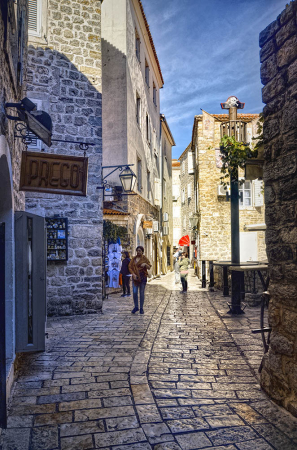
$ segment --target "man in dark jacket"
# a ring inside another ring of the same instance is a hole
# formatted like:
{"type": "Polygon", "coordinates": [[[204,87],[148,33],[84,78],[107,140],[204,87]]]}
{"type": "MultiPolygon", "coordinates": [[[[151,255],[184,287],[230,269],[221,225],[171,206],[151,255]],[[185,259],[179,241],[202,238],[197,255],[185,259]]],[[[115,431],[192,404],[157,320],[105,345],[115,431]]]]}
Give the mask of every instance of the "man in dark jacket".
{"type": "Polygon", "coordinates": [[[131,296],[130,291],[130,284],[131,274],[129,271],[128,266],[130,262],[129,252],[125,251],[123,253],[124,259],[123,259],[120,273],[122,274],[122,278],[123,294],[120,296],[124,297],[131,296]]]}

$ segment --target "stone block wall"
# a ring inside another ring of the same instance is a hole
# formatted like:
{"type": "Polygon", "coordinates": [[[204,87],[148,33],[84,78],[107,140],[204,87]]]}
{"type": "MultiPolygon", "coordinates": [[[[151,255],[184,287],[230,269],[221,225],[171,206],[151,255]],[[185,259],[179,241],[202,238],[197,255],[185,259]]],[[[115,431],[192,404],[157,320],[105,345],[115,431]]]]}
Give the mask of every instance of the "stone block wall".
{"type": "Polygon", "coordinates": [[[260,33],[261,80],[264,85],[262,92],[263,101],[266,105],[264,111],[265,164],[264,168],[266,219],[267,228],[266,237],[267,252],[271,279],[269,289],[271,296],[269,308],[269,316],[272,329],[270,348],[265,356],[261,379],[262,386],[273,399],[297,416],[297,277],[297,147],[297,4],[296,0],[291,2],[275,21],[260,33]]]}
{"type": "MultiPolygon", "coordinates": [[[[87,196],[81,197],[46,194],[31,194],[26,196],[26,207],[28,211],[48,217],[56,215],[69,218],[69,258],[67,262],[49,262],[47,274],[48,282],[47,293],[48,315],[62,315],[94,313],[102,308],[102,227],[103,219],[101,191],[96,188],[101,185],[102,149],[102,100],[101,77],[101,0],[63,0],[59,1],[49,0],[47,10],[42,12],[48,17],[45,37],[37,39],[31,36],[29,41],[28,80],[28,98],[42,102],[42,109],[49,113],[53,122],[53,139],[89,142],[96,144],[87,150],[89,161],[87,196]]],[[[50,148],[44,147],[46,152],[79,156],[84,156],[77,144],[54,142],[50,148]]]]}

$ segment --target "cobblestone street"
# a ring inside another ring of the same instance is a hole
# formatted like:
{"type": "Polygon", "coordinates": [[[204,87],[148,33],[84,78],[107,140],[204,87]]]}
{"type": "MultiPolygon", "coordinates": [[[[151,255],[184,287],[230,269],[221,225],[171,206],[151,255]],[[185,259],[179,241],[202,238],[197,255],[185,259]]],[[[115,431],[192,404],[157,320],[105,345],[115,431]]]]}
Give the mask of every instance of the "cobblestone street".
{"type": "Polygon", "coordinates": [[[211,293],[200,288],[197,278],[189,276],[189,294],[181,294],[179,285],[174,285],[174,275],[170,274],[147,285],[144,315],[131,315],[133,298],[121,298],[119,293],[104,301],[103,314],[48,319],[47,352],[27,355],[14,390],[9,412],[8,427],[2,434],[3,450],[84,450],[97,448],[104,450],[190,450],[210,448],[214,450],[297,450],[297,420],[269,400],[258,384],[257,371],[263,352],[260,335],[251,335],[250,330],[259,326],[259,309],[247,307],[243,316],[229,317],[225,300],[220,292],[211,293]]]}

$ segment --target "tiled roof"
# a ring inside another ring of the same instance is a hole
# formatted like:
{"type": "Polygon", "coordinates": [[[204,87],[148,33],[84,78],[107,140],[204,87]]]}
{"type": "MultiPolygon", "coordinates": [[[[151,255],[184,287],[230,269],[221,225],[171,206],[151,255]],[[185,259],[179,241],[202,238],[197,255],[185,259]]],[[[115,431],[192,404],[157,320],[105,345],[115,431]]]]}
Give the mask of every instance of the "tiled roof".
{"type": "MultiPolygon", "coordinates": [[[[259,114],[251,114],[247,113],[245,114],[239,114],[238,113],[237,118],[244,121],[250,122],[253,120],[258,118],[259,116],[259,114]]],[[[229,114],[213,114],[207,113],[216,119],[220,121],[228,121],[229,117],[229,114]]],[[[199,119],[197,120],[202,120],[202,114],[200,115],[196,115],[195,118],[199,119]]]]}
{"type": "Polygon", "coordinates": [[[172,161],[172,167],[180,167],[180,162],[178,160],[174,159],[172,161]]]}
{"type": "Polygon", "coordinates": [[[149,27],[141,0],[138,0],[139,4],[142,14],[146,28],[151,46],[154,54],[159,71],[160,76],[163,84],[164,84],[164,80],[162,74],[162,73],[157,55],[153,40],[149,27]]]}
{"type": "Polygon", "coordinates": [[[183,152],[179,158],[180,161],[182,157],[183,159],[183,157],[191,148],[192,143],[191,142],[183,152]]]}
{"type": "Polygon", "coordinates": [[[103,214],[108,215],[129,215],[129,213],[122,211],[117,210],[109,209],[104,208],[103,210],[103,214]]]}

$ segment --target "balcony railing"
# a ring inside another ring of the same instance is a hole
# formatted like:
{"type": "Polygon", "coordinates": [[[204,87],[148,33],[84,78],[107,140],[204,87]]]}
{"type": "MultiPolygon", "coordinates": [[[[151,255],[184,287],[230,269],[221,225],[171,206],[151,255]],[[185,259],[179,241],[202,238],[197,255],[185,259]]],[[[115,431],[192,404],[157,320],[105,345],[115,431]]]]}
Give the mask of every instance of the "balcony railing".
{"type": "Polygon", "coordinates": [[[229,120],[231,121],[223,122],[221,125],[221,138],[225,135],[231,136],[235,136],[236,140],[242,142],[246,142],[247,140],[247,136],[246,129],[247,123],[242,121],[234,120],[229,120]]]}

